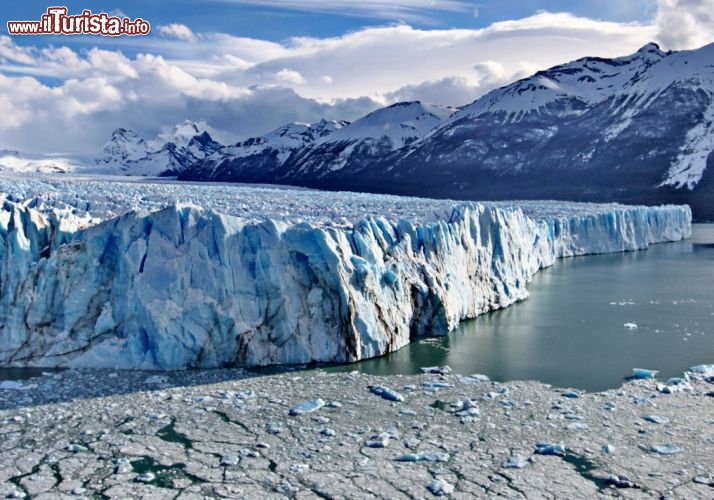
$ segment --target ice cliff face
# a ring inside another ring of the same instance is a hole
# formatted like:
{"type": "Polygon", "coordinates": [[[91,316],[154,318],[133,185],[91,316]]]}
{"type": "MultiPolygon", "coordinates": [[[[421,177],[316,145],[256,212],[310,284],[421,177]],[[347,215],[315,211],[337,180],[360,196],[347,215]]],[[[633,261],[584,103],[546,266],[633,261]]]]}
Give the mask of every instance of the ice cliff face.
{"type": "Polygon", "coordinates": [[[570,205],[578,210],[562,214],[552,207],[539,214],[540,205],[508,206],[467,204],[455,208],[450,218],[421,224],[404,220],[397,222],[378,217],[360,220],[351,229],[267,220],[257,223],[190,205],[175,205],[153,213],[136,211],[87,227],[87,220],[70,215],[58,218],[6,200],[0,213],[0,365],[22,365],[161,369],[360,360],[394,351],[420,335],[448,333],[461,320],[527,298],[526,283],[535,272],[563,256],[641,249],[652,243],[688,237],[691,217],[688,206],[626,207],[615,205],[570,205]]]}

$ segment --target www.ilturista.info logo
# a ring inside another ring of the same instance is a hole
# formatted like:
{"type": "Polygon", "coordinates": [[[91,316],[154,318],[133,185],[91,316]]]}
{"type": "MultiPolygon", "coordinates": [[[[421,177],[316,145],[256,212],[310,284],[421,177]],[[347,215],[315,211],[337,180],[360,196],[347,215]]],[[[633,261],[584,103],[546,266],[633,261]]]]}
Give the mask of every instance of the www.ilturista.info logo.
{"type": "Polygon", "coordinates": [[[67,7],[49,7],[46,13],[42,15],[40,21],[8,21],[7,26],[9,35],[41,35],[62,34],[66,35],[89,34],[106,36],[137,35],[147,35],[150,31],[150,23],[139,18],[132,21],[128,18],[121,18],[104,13],[94,14],[89,10],[85,10],[79,15],[67,15],[67,7]]]}

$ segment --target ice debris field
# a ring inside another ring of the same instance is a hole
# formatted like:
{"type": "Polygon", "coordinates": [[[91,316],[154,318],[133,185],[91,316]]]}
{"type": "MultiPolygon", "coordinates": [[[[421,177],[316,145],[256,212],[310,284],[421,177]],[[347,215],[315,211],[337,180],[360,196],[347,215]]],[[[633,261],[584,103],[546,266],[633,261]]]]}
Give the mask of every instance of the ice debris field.
{"type": "Polygon", "coordinates": [[[422,336],[447,334],[462,320],[527,298],[526,285],[535,272],[566,256],[643,249],[653,243],[683,239],[691,234],[691,210],[686,206],[651,207],[557,202],[477,203],[266,187],[193,184],[135,180],[30,176],[0,179],[0,263],[0,365],[167,369],[354,361],[391,352],[422,336]]]}

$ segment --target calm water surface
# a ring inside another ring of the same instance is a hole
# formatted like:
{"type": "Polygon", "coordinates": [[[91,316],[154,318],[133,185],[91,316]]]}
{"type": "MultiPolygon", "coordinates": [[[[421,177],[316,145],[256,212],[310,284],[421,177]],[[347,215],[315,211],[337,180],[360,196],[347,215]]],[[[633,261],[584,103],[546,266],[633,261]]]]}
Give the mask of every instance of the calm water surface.
{"type": "Polygon", "coordinates": [[[529,286],[531,297],[524,302],[462,323],[458,330],[443,338],[422,340],[384,357],[330,370],[357,370],[374,374],[417,374],[422,366],[447,365],[461,374],[483,373],[498,381],[533,379],[563,387],[572,387],[595,391],[618,387],[635,367],[660,370],[660,378],[681,375],[683,370],[696,364],[714,363],[714,224],[696,224],[692,240],[656,245],[645,251],[566,259],[537,274],[529,286]],[[636,323],[637,329],[625,328],[626,323],[636,323]]]}

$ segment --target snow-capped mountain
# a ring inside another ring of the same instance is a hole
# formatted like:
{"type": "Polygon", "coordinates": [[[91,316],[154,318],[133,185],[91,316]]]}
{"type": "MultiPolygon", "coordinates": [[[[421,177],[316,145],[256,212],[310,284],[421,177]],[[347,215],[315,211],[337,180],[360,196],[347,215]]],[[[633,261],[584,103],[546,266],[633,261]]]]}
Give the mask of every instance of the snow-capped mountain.
{"type": "Polygon", "coordinates": [[[476,119],[484,115],[498,115],[504,123],[515,123],[538,114],[547,113],[563,117],[580,115],[637,79],[645,71],[668,55],[655,44],[649,43],[633,55],[614,59],[585,58],[569,63],[557,66],[493,91],[462,109],[439,128],[447,128],[454,122],[465,118],[476,119]]]}
{"type": "Polygon", "coordinates": [[[334,122],[321,121],[316,124],[288,124],[260,137],[251,139],[223,149],[188,169],[180,175],[181,179],[223,181],[304,183],[304,179],[331,178],[335,172],[342,171],[341,175],[355,175],[375,162],[417,140],[453,113],[456,109],[415,102],[404,102],[377,110],[351,123],[342,121],[334,122]]]}
{"type": "Polygon", "coordinates": [[[313,145],[296,153],[277,173],[277,181],[294,182],[295,178],[310,178],[314,180],[335,176],[357,175],[362,171],[370,168],[374,163],[416,141],[453,113],[456,109],[414,102],[398,103],[375,111],[319,140],[313,145]]]}
{"type": "Polygon", "coordinates": [[[124,175],[163,176],[177,175],[187,167],[219,150],[223,146],[213,137],[221,137],[225,140],[231,140],[227,134],[213,129],[205,121],[193,122],[187,120],[164,132],[150,141],[145,140],[132,131],[121,128],[116,129],[95,160],[95,164],[101,168],[101,172],[124,175]]]}
{"type": "MultiPolygon", "coordinates": [[[[381,192],[461,199],[568,199],[582,201],[617,201],[633,203],[689,203],[698,219],[714,219],[714,154],[714,44],[690,51],[665,52],[652,42],[630,56],[611,59],[589,57],[563,64],[495,90],[455,112],[414,102],[397,104],[372,113],[282,157],[279,168],[264,169],[260,181],[330,189],[381,192]]],[[[228,149],[223,149],[223,164],[216,163],[209,178],[192,168],[193,179],[244,181],[254,181],[256,168],[228,149]]]]}
{"type": "Polygon", "coordinates": [[[369,179],[351,180],[353,188],[374,184],[387,191],[471,199],[538,198],[659,203],[672,201],[690,203],[698,218],[714,218],[714,207],[710,200],[714,190],[714,168],[707,169],[714,158],[714,44],[693,51],[663,52],[654,44],[648,44],[633,55],[615,59],[585,58],[544,71],[492,92],[460,110],[421,139],[388,159],[375,169],[369,179]]]}
{"type": "Polygon", "coordinates": [[[294,123],[284,125],[262,136],[248,139],[231,146],[224,147],[182,172],[179,177],[185,180],[257,182],[270,182],[275,180],[276,173],[294,153],[305,149],[331,135],[349,124],[344,121],[332,121],[322,120],[314,124],[294,123]]]}
{"type": "Polygon", "coordinates": [[[122,128],[117,128],[113,132],[109,141],[103,147],[101,152],[95,161],[99,165],[119,165],[119,166],[140,160],[149,154],[150,148],[147,142],[133,131],[122,128]]]}
{"type": "Polygon", "coordinates": [[[194,137],[200,136],[206,133],[215,141],[221,144],[226,145],[235,142],[235,138],[229,133],[213,128],[204,120],[200,120],[196,122],[186,120],[160,133],[150,144],[153,150],[161,149],[166,143],[173,143],[179,148],[187,148],[194,137]]]}

